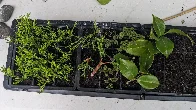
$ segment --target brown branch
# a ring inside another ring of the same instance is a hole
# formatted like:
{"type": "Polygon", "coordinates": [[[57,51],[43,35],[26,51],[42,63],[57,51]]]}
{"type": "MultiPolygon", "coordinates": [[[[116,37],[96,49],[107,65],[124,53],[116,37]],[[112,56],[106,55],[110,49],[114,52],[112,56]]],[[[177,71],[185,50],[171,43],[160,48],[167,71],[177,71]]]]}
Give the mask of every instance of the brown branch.
{"type": "Polygon", "coordinates": [[[83,61],[89,63],[91,59],[92,58],[87,58],[83,61]]]}
{"type": "Polygon", "coordinates": [[[92,77],[95,75],[102,65],[107,64],[112,62],[102,62],[102,57],[99,63],[95,68],[91,74],[91,78],[92,77]]]}

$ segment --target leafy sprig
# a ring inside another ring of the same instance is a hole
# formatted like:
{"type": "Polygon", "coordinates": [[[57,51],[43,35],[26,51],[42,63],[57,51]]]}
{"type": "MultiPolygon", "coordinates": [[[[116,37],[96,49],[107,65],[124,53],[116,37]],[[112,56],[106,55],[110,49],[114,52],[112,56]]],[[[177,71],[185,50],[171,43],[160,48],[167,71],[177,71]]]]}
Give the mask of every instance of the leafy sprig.
{"type": "Polygon", "coordinates": [[[172,53],[174,47],[174,43],[164,35],[173,33],[184,36],[190,39],[190,40],[193,46],[194,42],[191,37],[190,37],[185,33],[182,31],[178,29],[171,29],[167,32],[165,32],[166,28],[166,27],[163,20],[153,15],[153,26],[150,33],[150,37],[145,39],[139,39],[126,43],[126,45],[121,45],[122,50],[126,51],[128,53],[137,57],[139,57],[139,69],[136,65],[132,60],[130,60],[125,56],[121,54],[118,54],[114,57],[119,66],[119,69],[123,76],[132,81],[135,80],[144,88],[147,89],[153,89],[159,86],[159,82],[157,77],[151,74],[148,70],[151,66],[153,62],[155,54],[161,53],[167,57],[172,53]],[[157,34],[154,34],[154,30],[155,32],[157,34]]]}

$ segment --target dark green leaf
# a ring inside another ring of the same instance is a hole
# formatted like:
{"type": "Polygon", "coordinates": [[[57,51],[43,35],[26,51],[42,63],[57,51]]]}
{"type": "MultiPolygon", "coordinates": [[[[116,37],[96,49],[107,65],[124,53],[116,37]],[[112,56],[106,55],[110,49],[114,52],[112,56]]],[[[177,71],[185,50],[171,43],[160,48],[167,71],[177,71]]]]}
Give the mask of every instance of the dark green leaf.
{"type": "Polygon", "coordinates": [[[115,55],[114,58],[119,65],[120,63],[120,59],[128,60],[130,59],[126,56],[120,53],[119,53],[115,55]]]}
{"type": "Polygon", "coordinates": [[[165,30],[165,25],[163,20],[153,15],[152,14],[153,18],[153,27],[158,37],[162,36],[163,34],[164,36],[165,30]]]}
{"type": "Polygon", "coordinates": [[[101,5],[105,5],[109,3],[111,0],[97,0],[101,5]]]}
{"type": "Polygon", "coordinates": [[[150,37],[150,39],[158,40],[158,39],[155,35],[153,31],[153,28],[151,28],[150,37]]]}
{"type": "Polygon", "coordinates": [[[193,40],[189,35],[178,29],[171,29],[165,34],[175,33],[179,35],[186,36],[191,42],[193,46],[195,42],[193,40]]]}
{"type": "Polygon", "coordinates": [[[139,56],[143,55],[143,53],[145,53],[147,51],[148,47],[147,46],[149,41],[147,40],[140,40],[142,39],[139,40],[130,42],[127,47],[126,52],[132,55],[139,56]]]}
{"type": "Polygon", "coordinates": [[[174,47],[174,43],[169,39],[163,36],[164,37],[162,37],[157,41],[156,42],[157,49],[163,54],[167,57],[172,53],[174,47]]]}
{"type": "Polygon", "coordinates": [[[149,41],[147,47],[148,45],[148,52],[151,54],[149,55],[153,55],[159,53],[160,53],[155,44],[149,41]]]}
{"type": "Polygon", "coordinates": [[[150,55],[150,53],[146,54],[145,54],[141,56],[140,55],[139,62],[140,68],[140,72],[144,73],[148,73],[148,69],[150,68],[152,64],[154,59],[154,55],[150,55]]]}
{"type": "Polygon", "coordinates": [[[156,76],[150,75],[144,75],[140,77],[137,79],[137,81],[143,88],[148,89],[154,89],[159,86],[160,83],[159,82],[156,76]]]}
{"type": "Polygon", "coordinates": [[[135,66],[135,62],[134,64],[133,62],[128,60],[120,59],[120,66],[119,64],[120,71],[124,77],[125,77],[130,80],[134,80],[138,73],[138,69],[136,65],[135,66]]]}

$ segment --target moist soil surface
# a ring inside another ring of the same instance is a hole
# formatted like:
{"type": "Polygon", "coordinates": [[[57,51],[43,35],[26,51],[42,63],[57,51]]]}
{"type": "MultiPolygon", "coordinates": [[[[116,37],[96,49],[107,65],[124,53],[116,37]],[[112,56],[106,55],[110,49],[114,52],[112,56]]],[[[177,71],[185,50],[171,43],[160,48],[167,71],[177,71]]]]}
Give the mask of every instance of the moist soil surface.
{"type": "MultiPolygon", "coordinates": [[[[196,59],[196,46],[192,46],[191,43],[188,38],[182,36],[170,35],[166,37],[170,38],[175,44],[175,47],[173,53],[167,58],[166,58],[162,55],[158,55],[156,56],[153,64],[150,70],[153,74],[157,76],[160,82],[160,86],[157,88],[150,91],[157,92],[168,93],[187,94],[195,94],[196,92],[196,59]]],[[[194,39],[192,40],[196,41],[195,35],[189,35],[194,39]]]]}
{"type": "MultiPolygon", "coordinates": [[[[90,75],[92,72],[92,70],[87,70],[84,78],[82,75],[84,73],[80,73],[81,76],[80,79],[80,87],[85,88],[92,88],[107,89],[126,90],[141,90],[141,88],[139,84],[135,81],[129,82],[129,80],[128,80],[118,72],[116,72],[116,71],[110,74],[99,71],[92,77],[90,75]],[[115,79],[118,80],[113,82],[108,79],[115,78],[115,79]]],[[[94,68],[97,66],[101,58],[98,51],[95,51],[91,48],[84,48],[83,50],[82,48],[81,59],[83,61],[88,58],[94,59],[92,60],[94,61],[89,62],[89,65],[94,68]]],[[[107,56],[103,58],[103,62],[111,62],[110,58],[113,58],[114,55],[118,53],[117,48],[120,46],[116,45],[113,45],[109,47],[111,48],[105,49],[107,56]]],[[[113,36],[120,33],[120,31],[119,30],[111,29],[103,29],[102,31],[106,38],[111,39],[112,39],[112,35],[113,36]]],[[[84,29],[83,33],[83,37],[84,36],[89,33],[93,33],[91,29],[84,29]]],[[[102,67],[105,66],[112,69],[113,71],[113,67],[112,64],[105,64],[107,65],[102,65],[102,67]]],[[[125,52],[124,54],[126,54],[125,52]]],[[[122,32],[122,29],[121,30],[122,32]]]]}

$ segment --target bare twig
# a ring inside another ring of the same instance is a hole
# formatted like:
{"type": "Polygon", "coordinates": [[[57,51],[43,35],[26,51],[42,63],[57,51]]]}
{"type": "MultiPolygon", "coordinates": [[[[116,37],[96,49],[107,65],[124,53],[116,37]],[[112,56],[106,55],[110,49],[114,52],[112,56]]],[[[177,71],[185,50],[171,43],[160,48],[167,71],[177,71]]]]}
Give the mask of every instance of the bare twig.
{"type": "Polygon", "coordinates": [[[92,58],[87,58],[83,61],[89,63],[91,59],[92,58]]]}
{"type": "Polygon", "coordinates": [[[178,17],[184,15],[193,11],[196,10],[196,7],[192,7],[194,8],[191,8],[187,10],[186,10],[174,15],[163,19],[163,21],[167,21],[178,17]]]}
{"type": "Polygon", "coordinates": [[[102,57],[100,61],[91,74],[91,78],[92,77],[95,75],[102,65],[107,64],[112,62],[102,62],[102,57]]]}

